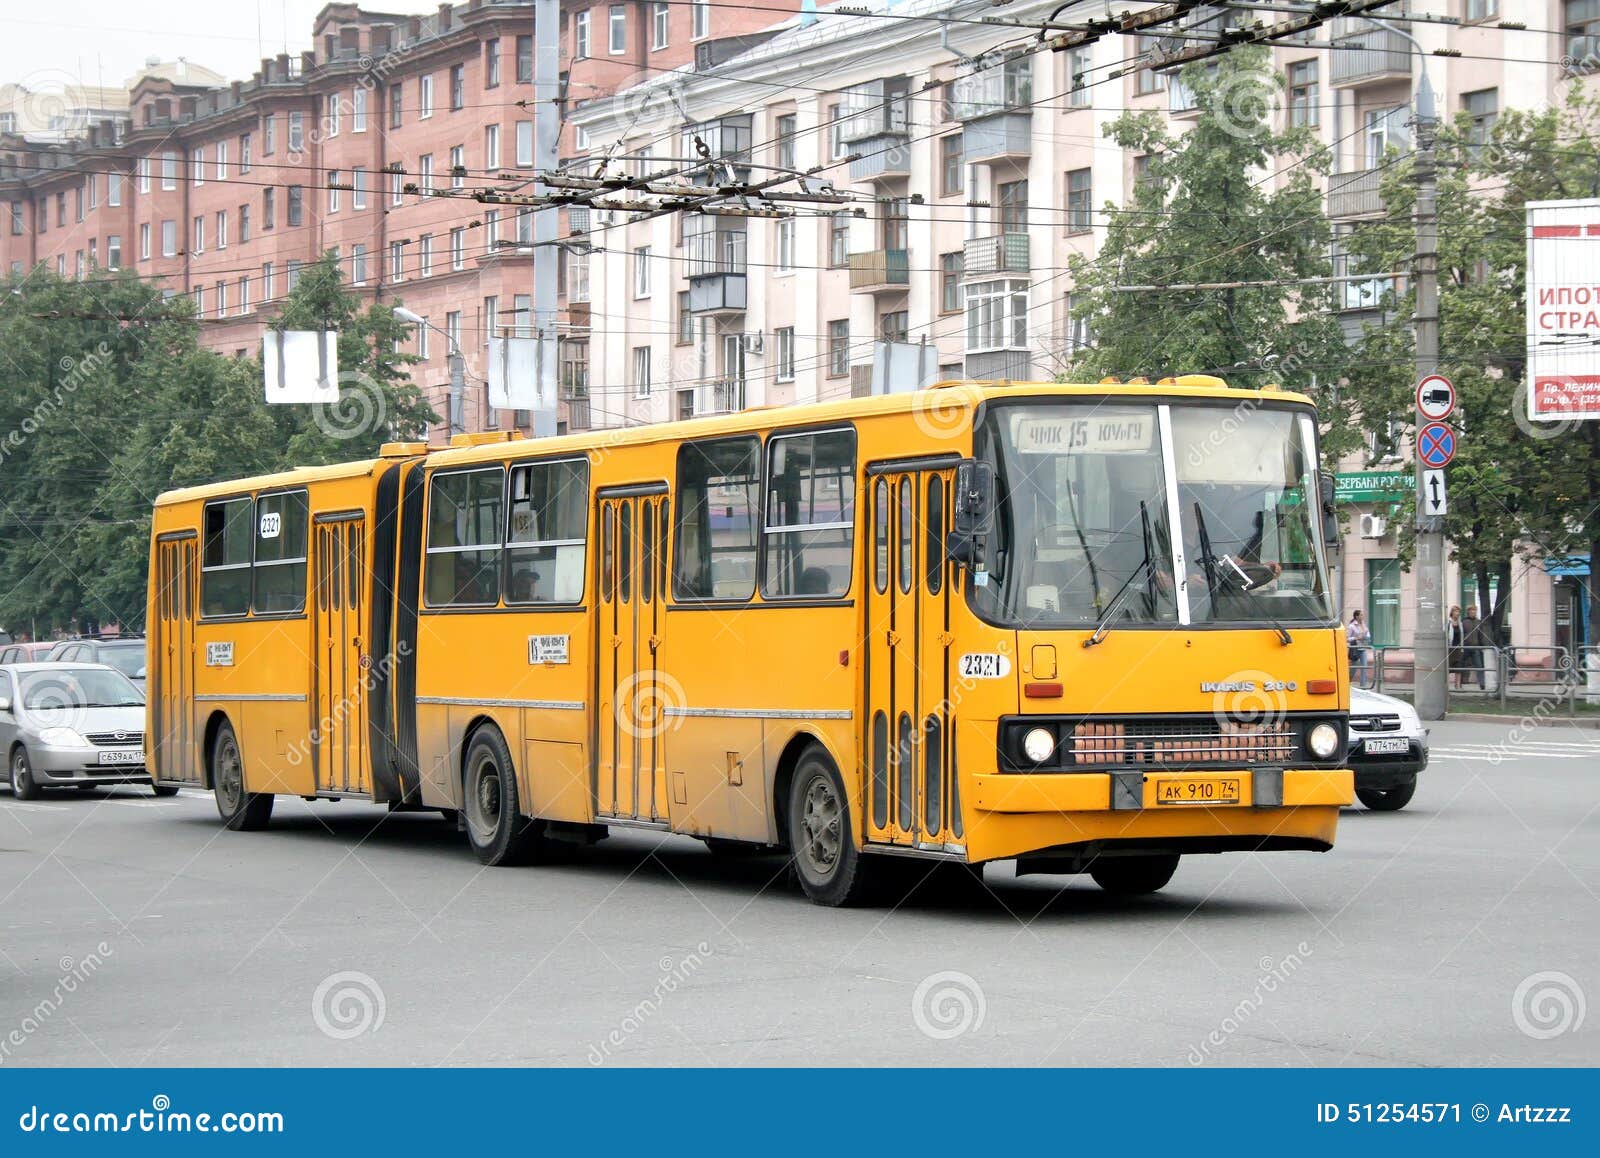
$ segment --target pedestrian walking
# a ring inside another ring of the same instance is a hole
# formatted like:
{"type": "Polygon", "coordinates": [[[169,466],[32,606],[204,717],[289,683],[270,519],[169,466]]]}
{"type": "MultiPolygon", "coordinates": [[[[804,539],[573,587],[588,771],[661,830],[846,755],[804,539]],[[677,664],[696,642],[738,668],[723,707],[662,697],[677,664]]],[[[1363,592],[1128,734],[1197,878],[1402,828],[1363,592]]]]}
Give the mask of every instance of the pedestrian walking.
{"type": "Polygon", "coordinates": [[[1455,689],[1460,687],[1461,670],[1465,662],[1464,639],[1464,629],[1462,621],[1462,611],[1459,605],[1452,605],[1448,611],[1447,632],[1447,668],[1450,678],[1450,686],[1455,689]]]}
{"type": "Polygon", "coordinates": [[[1482,691],[1485,685],[1485,668],[1484,657],[1487,638],[1486,625],[1478,616],[1476,606],[1469,606],[1464,613],[1462,625],[1463,631],[1464,654],[1466,661],[1463,682],[1470,682],[1482,691]]]}
{"type": "Polygon", "coordinates": [[[1360,609],[1356,609],[1351,613],[1350,620],[1346,627],[1346,633],[1352,682],[1363,688],[1370,686],[1371,674],[1371,634],[1360,609]]]}

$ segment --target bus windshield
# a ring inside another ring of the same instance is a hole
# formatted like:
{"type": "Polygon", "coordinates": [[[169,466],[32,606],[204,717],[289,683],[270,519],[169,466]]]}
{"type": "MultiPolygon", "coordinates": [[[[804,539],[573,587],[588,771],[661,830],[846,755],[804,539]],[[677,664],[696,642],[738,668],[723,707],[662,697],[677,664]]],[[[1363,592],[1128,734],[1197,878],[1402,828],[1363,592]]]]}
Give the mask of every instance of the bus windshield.
{"type": "Polygon", "coordinates": [[[1188,622],[1325,622],[1331,617],[1320,542],[1312,522],[1316,514],[1315,443],[1311,417],[1295,411],[1196,404],[1155,405],[1099,400],[993,405],[979,433],[977,452],[995,465],[999,497],[994,530],[985,543],[988,583],[971,588],[974,609],[995,623],[1037,628],[1174,624],[1179,621],[1179,589],[1188,603],[1188,622]],[[1176,570],[1169,494],[1177,494],[1183,570],[1176,570]],[[1170,421],[1172,463],[1163,456],[1164,421],[1170,421]]]}
{"type": "Polygon", "coordinates": [[[993,621],[1032,627],[1095,625],[1114,606],[1113,623],[1176,623],[1168,511],[1156,406],[1090,401],[993,407],[979,442],[995,464],[1000,500],[995,531],[986,544],[990,583],[972,589],[975,609],[993,621]]]}
{"type": "Polygon", "coordinates": [[[1172,407],[1174,457],[1191,619],[1195,622],[1289,620],[1327,622],[1331,616],[1321,543],[1313,522],[1318,510],[1314,432],[1309,414],[1280,409],[1209,406],[1172,407]]]}

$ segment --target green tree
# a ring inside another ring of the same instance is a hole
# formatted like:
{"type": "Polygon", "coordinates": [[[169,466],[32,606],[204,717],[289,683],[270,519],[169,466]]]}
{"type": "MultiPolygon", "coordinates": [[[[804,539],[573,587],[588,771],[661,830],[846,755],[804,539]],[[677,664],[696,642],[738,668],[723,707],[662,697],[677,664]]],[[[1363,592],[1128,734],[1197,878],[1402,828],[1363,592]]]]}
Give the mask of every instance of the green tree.
{"type": "MultiPolygon", "coordinates": [[[[1492,586],[1499,593],[1487,617],[1502,640],[1513,558],[1560,555],[1589,546],[1600,533],[1600,425],[1542,427],[1525,420],[1525,206],[1528,201],[1600,196],[1600,144],[1593,129],[1600,101],[1574,82],[1559,105],[1543,111],[1508,110],[1485,139],[1465,115],[1440,130],[1437,143],[1440,289],[1440,369],[1457,387],[1460,441],[1448,474],[1450,503],[1444,526],[1460,568],[1473,577],[1481,601],[1486,603],[1492,586]]],[[[1366,333],[1348,396],[1369,427],[1381,428],[1388,419],[1399,436],[1411,431],[1414,387],[1413,289],[1385,301],[1385,322],[1366,333]]],[[[1387,216],[1362,226],[1349,245],[1372,270],[1405,271],[1414,251],[1414,172],[1411,158],[1392,158],[1380,188],[1387,216]]],[[[1409,557],[1414,500],[1408,500],[1400,547],[1409,557]]],[[[1600,611],[1590,579],[1591,623],[1600,611]]]]}
{"type": "MultiPolygon", "coordinates": [[[[1106,238],[1096,259],[1073,258],[1074,312],[1089,317],[1093,342],[1079,352],[1069,372],[1080,379],[1201,373],[1221,374],[1235,385],[1277,385],[1329,399],[1349,354],[1336,318],[1335,292],[1329,284],[1306,281],[1331,275],[1330,239],[1322,195],[1313,178],[1327,170],[1330,156],[1307,127],[1275,132],[1271,117],[1281,84],[1263,48],[1235,49],[1213,63],[1189,65],[1180,76],[1198,111],[1188,132],[1173,134],[1164,115],[1150,110],[1122,115],[1105,130],[1118,145],[1146,159],[1127,206],[1106,205],[1106,238]],[[1129,291],[1121,287],[1234,282],[1281,283],[1194,290],[1129,291]]],[[[1354,443],[1355,433],[1335,422],[1326,431],[1324,450],[1331,460],[1354,443]]]]}

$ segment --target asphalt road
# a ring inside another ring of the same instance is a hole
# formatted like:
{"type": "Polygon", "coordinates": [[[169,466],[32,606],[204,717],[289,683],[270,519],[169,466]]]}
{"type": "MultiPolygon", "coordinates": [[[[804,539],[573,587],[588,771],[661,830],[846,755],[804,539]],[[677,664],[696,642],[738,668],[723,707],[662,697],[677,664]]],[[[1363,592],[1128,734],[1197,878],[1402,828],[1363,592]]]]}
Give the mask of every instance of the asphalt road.
{"type": "Polygon", "coordinates": [[[692,840],[620,834],[562,867],[481,870],[452,826],[426,813],[389,816],[371,806],[281,800],[269,832],[224,832],[207,795],[160,801],[133,787],[19,803],[0,789],[0,1065],[712,1064],[1571,1065],[1600,1063],[1600,1011],[1581,1019],[1600,986],[1600,732],[1548,724],[1516,737],[1508,725],[1449,722],[1434,728],[1435,759],[1409,809],[1393,814],[1346,810],[1334,852],[1187,858],[1162,895],[1114,901],[1085,878],[1016,877],[991,867],[981,896],[916,895],[895,910],[829,911],[808,905],[774,860],[723,861],[692,840]]]}

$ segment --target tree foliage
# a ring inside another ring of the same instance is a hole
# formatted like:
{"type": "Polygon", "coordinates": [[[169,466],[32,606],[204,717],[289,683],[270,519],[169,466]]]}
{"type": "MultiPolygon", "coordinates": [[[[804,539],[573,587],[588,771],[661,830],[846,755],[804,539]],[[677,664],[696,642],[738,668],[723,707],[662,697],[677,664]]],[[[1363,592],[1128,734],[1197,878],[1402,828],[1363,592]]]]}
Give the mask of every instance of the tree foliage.
{"type": "Polygon", "coordinates": [[[377,304],[364,310],[339,284],[337,266],[328,259],[308,267],[284,304],[283,321],[292,326],[338,325],[341,401],[327,406],[267,406],[258,358],[229,358],[205,348],[188,297],[163,298],[161,290],[129,274],[101,274],[81,283],[59,279],[43,267],[0,284],[0,417],[0,626],[35,635],[114,622],[137,627],[144,619],[150,513],[154,497],[169,489],[313,464],[369,457],[388,438],[422,438],[434,415],[403,371],[416,358],[395,351],[410,329],[377,304]]]}

